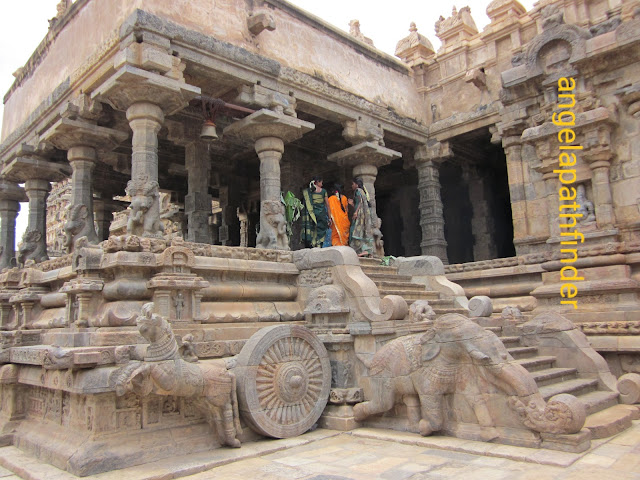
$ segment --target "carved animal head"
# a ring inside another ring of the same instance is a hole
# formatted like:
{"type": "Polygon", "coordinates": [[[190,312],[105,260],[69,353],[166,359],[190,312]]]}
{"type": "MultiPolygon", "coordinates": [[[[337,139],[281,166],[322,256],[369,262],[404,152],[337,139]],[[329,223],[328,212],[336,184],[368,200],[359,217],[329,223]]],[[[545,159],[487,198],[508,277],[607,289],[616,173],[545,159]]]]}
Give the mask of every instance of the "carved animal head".
{"type": "Polygon", "coordinates": [[[137,317],[136,322],[141,335],[152,344],[158,343],[174,335],[170,325],[162,316],[153,313],[154,305],[153,301],[143,305],[140,316],[137,317]]]}

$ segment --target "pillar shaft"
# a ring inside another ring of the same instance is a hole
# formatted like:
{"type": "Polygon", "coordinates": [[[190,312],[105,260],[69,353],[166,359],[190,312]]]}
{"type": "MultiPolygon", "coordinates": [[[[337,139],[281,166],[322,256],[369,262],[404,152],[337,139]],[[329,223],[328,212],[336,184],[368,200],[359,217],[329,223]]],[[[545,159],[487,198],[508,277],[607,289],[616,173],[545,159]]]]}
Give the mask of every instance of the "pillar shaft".
{"type": "Polygon", "coordinates": [[[528,168],[523,164],[522,153],[522,147],[519,136],[503,138],[503,145],[505,153],[510,197],[514,235],[514,240],[523,239],[530,235],[528,225],[527,212],[528,212],[525,189],[525,184],[529,183],[528,174],[528,168]]]}
{"type": "Polygon", "coordinates": [[[543,174],[543,179],[545,183],[546,191],[546,197],[548,217],[549,227],[549,234],[550,238],[555,238],[560,236],[559,209],[558,179],[557,175],[551,172],[543,174]]]}
{"type": "Polygon", "coordinates": [[[264,137],[256,140],[255,149],[260,160],[260,196],[261,200],[260,219],[260,232],[256,240],[257,248],[267,248],[289,250],[283,206],[280,199],[281,191],[280,166],[280,160],[284,151],[284,141],[276,137],[264,137]]]}
{"type": "Polygon", "coordinates": [[[132,104],[127,110],[127,117],[130,126],[133,132],[132,141],[132,180],[137,181],[145,180],[158,182],[158,142],[157,135],[164,121],[164,115],[160,107],[151,103],[142,102],[132,104]]]}
{"type": "Polygon", "coordinates": [[[74,146],[69,149],[67,156],[72,169],[70,214],[65,225],[66,238],[65,243],[70,252],[73,248],[74,242],[81,237],[87,237],[89,243],[98,243],[98,238],[95,232],[94,223],[93,198],[93,178],[92,174],[97,158],[95,148],[88,146],[74,146]]]}
{"type": "Polygon", "coordinates": [[[154,104],[146,102],[138,102],[130,106],[127,110],[127,118],[133,132],[132,141],[132,178],[127,187],[127,192],[131,197],[131,209],[127,226],[127,234],[147,237],[156,237],[161,236],[164,230],[160,221],[159,191],[158,178],[158,145],[157,134],[164,121],[164,115],[161,108],[154,104]]]}
{"type": "Polygon", "coordinates": [[[211,230],[208,222],[212,211],[212,197],[208,194],[210,171],[210,162],[207,145],[200,142],[194,142],[186,145],[185,150],[185,163],[188,174],[188,193],[185,198],[185,211],[188,223],[187,240],[192,242],[205,243],[211,243],[211,230]]]}
{"type": "Polygon", "coordinates": [[[600,161],[590,164],[592,171],[592,188],[593,192],[596,221],[598,228],[612,228],[615,223],[615,219],[611,189],[609,179],[609,161],[600,161]]]}
{"type": "Polygon", "coordinates": [[[25,191],[29,200],[29,206],[28,225],[21,250],[21,256],[20,260],[24,262],[31,259],[37,262],[48,259],[46,243],[46,200],[51,187],[47,180],[37,179],[28,179],[25,183],[25,191]]]}
{"type": "MultiPolygon", "coordinates": [[[[419,206],[420,214],[420,224],[422,232],[421,250],[423,255],[432,255],[441,259],[443,263],[448,264],[447,249],[447,243],[444,236],[444,226],[443,205],[441,199],[441,187],[439,177],[438,164],[432,160],[423,160],[417,162],[418,178],[418,186],[420,197],[420,202],[419,206]]],[[[417,154],[415,159],[420,160],[417,154]]]]}
{"type": "Polygon", "coordinates": [[[0,199],[0,270],[11,266],[11,262],[15,255],[15,236],[16,218],[20,208],[19,202],[14,200],[0,199]]]}

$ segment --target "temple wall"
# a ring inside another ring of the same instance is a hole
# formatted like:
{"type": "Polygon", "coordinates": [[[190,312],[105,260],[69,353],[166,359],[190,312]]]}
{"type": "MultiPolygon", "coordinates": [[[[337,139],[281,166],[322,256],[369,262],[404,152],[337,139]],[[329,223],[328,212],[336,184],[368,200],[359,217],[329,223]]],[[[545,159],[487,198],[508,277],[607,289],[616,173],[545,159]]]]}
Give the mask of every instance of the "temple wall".
{"type": "Polygon", "coordinates": [[[252,37],[247,26],[248,8],[244,2],[225,1],[213,2],[207,0],[166,2],[160,0],[131,2],[122,0],[104,1],[85,1],[79,0],[69,12],[75,14],[58,34],[31,75],[27,76],[6,100],[2,134],[3,139],[16,130],[53,90],[75,74],[79,70],[83,71],[106,55],[116,45],[120,25],[138,8],[195,31],[206,34],[277,61],[282,64],[326,81],[335,86],[379,104],[389,105],[400,115],[423,121],[425,110],[412,84],[408,69],[395,59],[352,39],[348,35],[319,20],[303,20],[303,15],[295,16],[279,8],[269,9],[275,20],[276,29],[252,37]]]}

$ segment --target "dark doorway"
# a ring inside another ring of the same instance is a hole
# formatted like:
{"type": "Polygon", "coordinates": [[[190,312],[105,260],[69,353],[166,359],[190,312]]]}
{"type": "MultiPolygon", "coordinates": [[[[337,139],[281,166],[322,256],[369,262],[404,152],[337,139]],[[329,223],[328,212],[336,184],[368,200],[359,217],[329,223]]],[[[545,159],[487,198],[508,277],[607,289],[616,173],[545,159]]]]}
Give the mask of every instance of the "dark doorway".
{"type": "Polygon", "coordinates": [[[488,128],[483,128],[451,139],[453,158],[442,165],[440,171],[445,223],[445,237],[448,243],[448,255],[450,263],[460,263],[515,256],[512,216],[505,155],[501,146],[492,144],[488,128]]]}

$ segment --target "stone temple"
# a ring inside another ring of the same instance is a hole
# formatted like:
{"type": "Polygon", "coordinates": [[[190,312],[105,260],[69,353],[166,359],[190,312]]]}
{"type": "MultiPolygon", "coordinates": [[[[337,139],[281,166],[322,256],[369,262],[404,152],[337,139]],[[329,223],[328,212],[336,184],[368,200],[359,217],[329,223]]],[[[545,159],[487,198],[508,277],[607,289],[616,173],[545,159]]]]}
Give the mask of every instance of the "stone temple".
{"type": "Polygon", "coordinates": [[[623,431],[640,412],[640,288],[640,2],[629,0],[542,0],[528,13],[516,0],[495,0],[486,7],[491,23],[479,32],[467,6],[435,22],[442,46],[437,52],[412,22],[408,36],[398,40],[395,58],[376,49],[354,20],[349,35],[285,1],[141,0],[62,0],[48,33],[6,92],[0,160],[0,445],[12,445],[57,467],[82,476],[150,462],[173,455],[236,447],[267,437],[301,436],[315,425],[344,431],[366,426],[573,452],[589,450],[592,441],[623,431]],[[353,175],[363,178],[377,223],[376,256],[393,256],[390,267],[375,259],[361,259],[348,247],[302,249],[296,231],[287,236],[281,192],[299,194],[314,174],[349,185],[353,175]],[[15,221],[20,202],[28,202],[28,228],[16,252],[15,221]]]}

